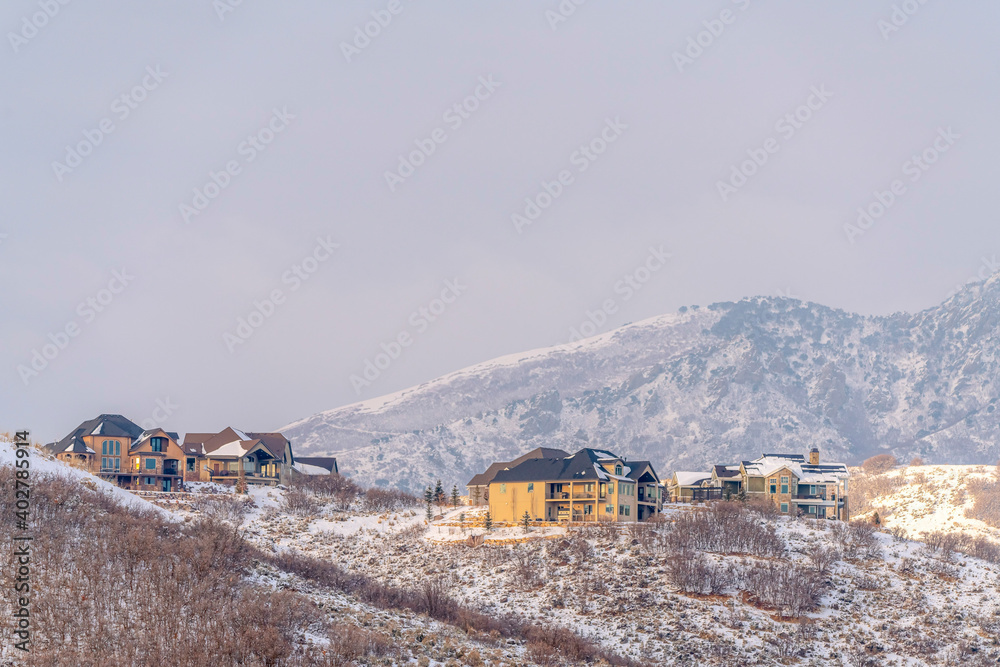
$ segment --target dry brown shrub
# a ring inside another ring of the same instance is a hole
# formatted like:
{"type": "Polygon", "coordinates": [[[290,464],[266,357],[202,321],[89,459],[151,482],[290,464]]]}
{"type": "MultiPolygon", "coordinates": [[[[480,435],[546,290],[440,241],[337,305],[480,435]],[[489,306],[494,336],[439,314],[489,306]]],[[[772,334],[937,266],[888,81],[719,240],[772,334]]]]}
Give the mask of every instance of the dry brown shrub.
{"type": "Polygon", "coordinates": [[[895,467],[898,463],[897,459],[892,454],[879,454],[866,459],[861,465],[862,469],[868,474],[873,475],[878,475],[886,472],[895,467]]]}

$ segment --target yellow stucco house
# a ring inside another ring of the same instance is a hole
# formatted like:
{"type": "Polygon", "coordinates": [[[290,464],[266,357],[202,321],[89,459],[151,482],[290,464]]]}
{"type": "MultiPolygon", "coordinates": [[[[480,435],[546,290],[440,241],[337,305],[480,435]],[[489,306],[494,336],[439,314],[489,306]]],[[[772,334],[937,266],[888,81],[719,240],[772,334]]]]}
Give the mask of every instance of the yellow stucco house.
{"type": "Polygon", "coordinates": [[[526,511],[532,521],[562,522],[615,521],[641,521],[656,514],[662,509],[662,483],[649,461],[631,461],[607,451],[585,448],[569,456],[550,458],[532,458],[514,466],[497,471],[489,485],[489,507],[493,521],[514,524],[522,521],[526,511]]]}

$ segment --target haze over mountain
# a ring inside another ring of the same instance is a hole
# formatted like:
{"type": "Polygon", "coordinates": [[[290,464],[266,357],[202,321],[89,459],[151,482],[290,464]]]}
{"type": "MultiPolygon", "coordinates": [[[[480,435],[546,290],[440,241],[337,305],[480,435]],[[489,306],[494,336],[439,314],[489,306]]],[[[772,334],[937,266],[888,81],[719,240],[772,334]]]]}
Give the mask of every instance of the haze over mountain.
{"type": "Polygon", "coordinates": [[[863,316],[783,297],[759,297],[693,308],[631,324],[583,341],[491,360],[397,393],[324,412],[284,427],[300,454],[336,453],[341,470],[362,482],[418,490],[434,479],[461,485],[494,460],[508,460],[538,445],[573,450],[585,446],[607,448],[633,458],[650,459],[663,477],[675,469],[705,469],[712,462],[735,462],[767,451],[803,451],[816,444],[824,459],[856,463],[875,453],[890,452],[904,460],[917,454],[930,463],[992,463],[1000,456],[998,337],[1000,330],[1000,276],[965,287],[941,305],[915,314],[863,316]]]}

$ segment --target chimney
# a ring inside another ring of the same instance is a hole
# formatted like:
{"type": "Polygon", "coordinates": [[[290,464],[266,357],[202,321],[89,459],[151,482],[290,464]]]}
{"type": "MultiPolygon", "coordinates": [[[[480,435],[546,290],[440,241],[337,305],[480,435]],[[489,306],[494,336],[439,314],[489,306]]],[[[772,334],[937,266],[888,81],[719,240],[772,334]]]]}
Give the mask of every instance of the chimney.
{"type": "Polygon", "coordinates": [[[819,451],[818,447],[814,446],[810,449],[809,456],[809,463],[812,465],[818,465],[820,461],[819,451]]]}

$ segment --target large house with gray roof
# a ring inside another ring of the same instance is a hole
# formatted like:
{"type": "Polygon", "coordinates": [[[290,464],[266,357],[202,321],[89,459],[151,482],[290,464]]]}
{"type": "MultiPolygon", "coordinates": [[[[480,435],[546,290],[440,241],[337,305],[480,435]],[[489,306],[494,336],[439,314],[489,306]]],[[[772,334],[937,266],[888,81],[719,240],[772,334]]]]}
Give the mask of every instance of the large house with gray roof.
{"type": "Polygon", "coordinates": [[[631,461],[607,451],[586,448],[567,456],[530,458],[512,467],[505,467],[497,471],[490,482],[488,504],[493,521],[513,524],[522,521],[526,513],[531,521],[561,522],[622,521],[640,521],[657,514],[662,508],[662,484],[650,461],[631,461]]]}

